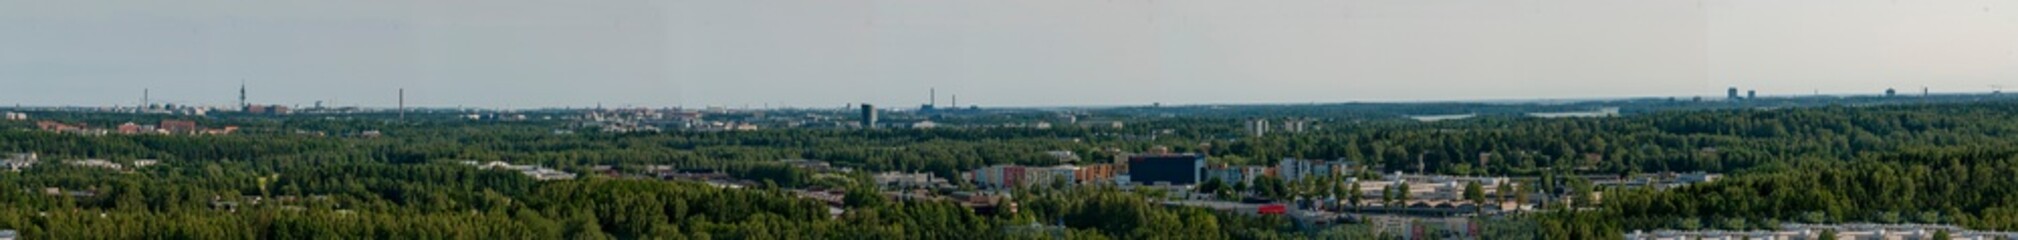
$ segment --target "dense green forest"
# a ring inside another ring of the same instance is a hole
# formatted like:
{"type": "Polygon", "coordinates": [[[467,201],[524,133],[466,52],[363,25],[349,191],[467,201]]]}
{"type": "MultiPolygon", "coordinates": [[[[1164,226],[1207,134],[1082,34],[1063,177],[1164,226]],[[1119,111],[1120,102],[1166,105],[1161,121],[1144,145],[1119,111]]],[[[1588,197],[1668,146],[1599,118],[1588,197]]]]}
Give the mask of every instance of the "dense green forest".
{"type": "MultiPolygon", "coordinates": [[[[831,218],[824,203],[795,197],[785,189],[811,186],[873,190],[858,181],[817,181],[810,172],[776,163],[782,159],[816,159],[864,171],[916,171],[956,177],[958,172],[994,164],[1058,165],[1045,151],[1069,150],[1089,159],[1110,159],[1109,149],[1140,152],[1159,145],[1186,152],[1207,152],[1219,163],[1264,164],[1280,158],[1342,159],[1390,171],[1423,171],[1455,175],[1524,176],[1705,171],[1730,174],[1726,180],[1669,190],[1607,189],[1602,204],[1499,217],[1490,221],[1537,228],[1546,239],[1613,238],[1630,229],[1760,229],[1780,223],[1906,222],[1955,224],[1976,229],[2018,230],[2018,168],[2018,103],[1986,103],[1654,112],[1614,118],[1548,119],[1502,116],[1430,123],[1389,119],[1316,119],[1321,127],[1304,133],[1240,136],[1240,118],[1127,116],[1128,128],[832,129],[781,129],[743,132],[555,133],[571,125],[562,121],[482,122],[439,120],[399,121],[377,118],[261,117],[231,116],[195,119],[206,125],[238,125],[243,134],[211,136],[125,135],[92,136],[34,131],[30,122],[0,122],[0,152],[39,152],[45,162],[23,171],[0,174],[0,229],[17,229],[27,238],[82,238],[289,239],[364,236],[373,238],[864,239],[1030,238],[1209,239],[1321,238],[1363,236],[1365,226],[1346,225],[1330,229],[1303,229],[1287,220],[1163,206],[1143,190],[1093,187],[1027,192],[1016,197],[1026,211],[1002,216],[979,215],[954,203],[851,198],[845,214],[831,218]],[[481,170],[455,163],[464,160],[536,164],[578,173],[605,164],[630,170],[649,165],[669,165],[680,169],[720,171],[768,183],[754,189],[720,189],[694,183],[594,176],[564,181],[536,181],[514,172],[481,170]],[[68,166],[55,160],[88,158],[113,160],[160,159],[163,164],[124,171],[68,166]],[[382,131],[382,137],[359,137],[353,132],[382,131]],[[50,188],[89,194],[46,194],[50,188]]],[[[100,126],[177,117],[64,113],[39,115],[100,126]]]]}

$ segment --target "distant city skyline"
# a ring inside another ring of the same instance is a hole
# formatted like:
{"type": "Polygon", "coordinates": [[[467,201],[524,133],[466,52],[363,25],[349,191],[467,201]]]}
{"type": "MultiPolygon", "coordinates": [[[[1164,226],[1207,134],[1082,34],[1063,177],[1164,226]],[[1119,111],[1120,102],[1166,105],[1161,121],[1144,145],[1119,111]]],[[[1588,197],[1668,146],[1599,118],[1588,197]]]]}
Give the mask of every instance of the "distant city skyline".
{"type": "Polygon", "coordinates": [[[1916,95],[1924,87],[1934,92],[1990,92],[1998,86],[2018,86],[2018,1],[1793,0],[1764,2],[1731,0],[1667,1],[1545,0],[1376,1],[1372,0],[1261,2],[1189,0],[1039,1],[1016,0],[946,1],[858,0],[702,1],[300,1],[202,0],[163,2],[75,1],[0,1],[0,105],[55,106],[136,105],[146,98],[161,103],[235,107],[241,82],[249,104],[396,107],[402,87],[409,107],[543,108],[548,107],[761,107],[840,108],[865,102],[886,109],[909,109],[926,103],[935,87],[942,105],[957,94],[961,106],[1000,107],[1375,102],[1700,96],[1718,100],[1731,87],[1765,96],[1828,94],[1880,95],[1889,88],[1916,95]]]}

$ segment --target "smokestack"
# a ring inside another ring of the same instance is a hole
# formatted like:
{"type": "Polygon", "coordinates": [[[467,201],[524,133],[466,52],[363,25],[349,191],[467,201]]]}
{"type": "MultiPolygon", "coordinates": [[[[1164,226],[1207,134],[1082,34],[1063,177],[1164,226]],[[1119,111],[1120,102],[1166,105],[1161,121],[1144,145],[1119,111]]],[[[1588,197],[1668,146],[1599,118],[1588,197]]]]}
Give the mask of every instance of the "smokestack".
{"type": "Polygon", "coordinates": [[[936,105],[936,88],[931,88],[930,91],[930,101],[927,103],[930,105],[936,105]]]}
{"type": "Polygon", "coordinates": [[[955,94],[951,96],[951,107],[957,109],[961,106],[958,105],[957,98],[957,94],[955,94]]]}
{"type": "Polygon", "coordinates": [[[399,119],[404,120],[404,116],[406,112],[404,105],[404,89],[400,88],[398,91],[398,105],[397,105],[399,113],[399,119]]]}
{"type": "Polygon", "coordinates": [[[148,107],[151,103],[151,93],[150,89],[145,89],[144,87],[143,92],[143,102],[140,107],[144,109],[148,107]]]}

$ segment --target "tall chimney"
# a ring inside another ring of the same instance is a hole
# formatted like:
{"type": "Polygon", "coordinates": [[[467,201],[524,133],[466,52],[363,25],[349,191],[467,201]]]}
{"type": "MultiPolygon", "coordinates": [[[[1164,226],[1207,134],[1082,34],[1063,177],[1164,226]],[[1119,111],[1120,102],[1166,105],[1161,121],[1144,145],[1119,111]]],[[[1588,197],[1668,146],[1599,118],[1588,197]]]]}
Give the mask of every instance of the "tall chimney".
{"type": "Polygon", "coordinates": [[[398,103],[399,119],[404,121],[404,116],[406,112],[404,105],[404,89],[400,88],[398,91],[398,103]]]}

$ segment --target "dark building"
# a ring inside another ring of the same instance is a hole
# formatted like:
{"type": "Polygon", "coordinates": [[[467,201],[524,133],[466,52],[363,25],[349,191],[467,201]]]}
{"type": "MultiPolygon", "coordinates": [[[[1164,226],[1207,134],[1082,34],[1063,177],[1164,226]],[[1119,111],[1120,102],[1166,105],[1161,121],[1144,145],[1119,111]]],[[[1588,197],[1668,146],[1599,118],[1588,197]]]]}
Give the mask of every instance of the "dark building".
{"type": "Polygon", "coordinates": [[[1886,97],[1895,97],[1896,95],[1896,90],[1892,88],[1889,88],[1885,90],[1884,95],[1886,97]]]}
{"type": "Polygon", "coordinates": [[[1739,92],[1739,91],[1736,87],[1732,87],[1727,90],[1727,98],[1730,99],[1740,99],[1739,92]]]}
{"type": "Polygon", "coordinates": [[[862,126],[865,128],[875,128],[877,121],[877,114],[874,106],[870,104],[861,104],[862,126]]]}
{"type": "Polygon", "coordinates": [[[1756,90],[1749,90],[1745,93],[1747,93],[1746,99],[1756,99],[1756,90]]]}
{"type": "Polygon", "coordinates": [[[1159,183],[1166,183],[1170,185],[1192,185],[1199,182],[1201,171],[1206,161],[1205,156],[1190,154],[1172,154],[1168,155],[1137,155],[1128,157],[1128,164],[1130,181],[1144,185],[1151,185],[1159,183]]]}

